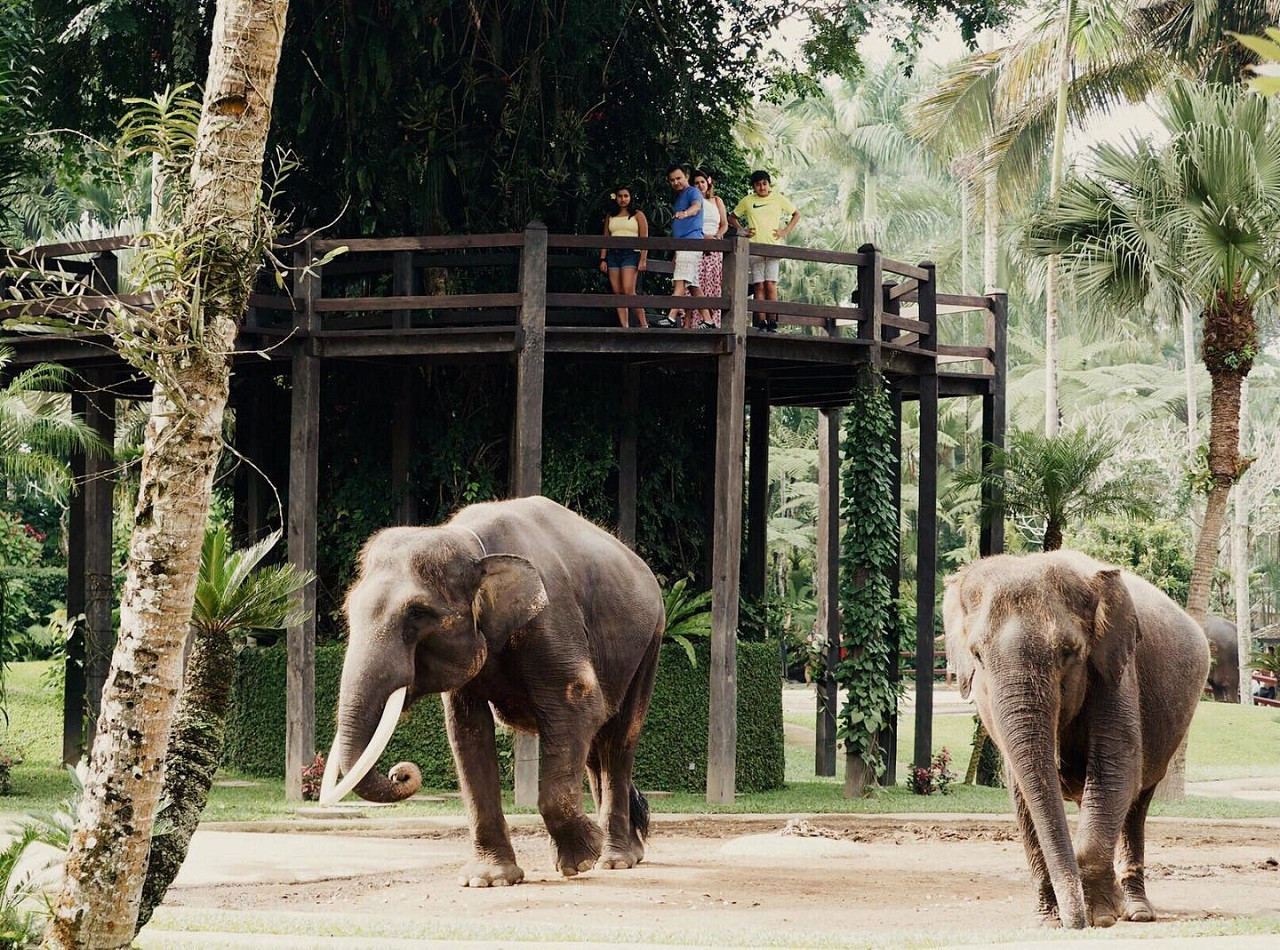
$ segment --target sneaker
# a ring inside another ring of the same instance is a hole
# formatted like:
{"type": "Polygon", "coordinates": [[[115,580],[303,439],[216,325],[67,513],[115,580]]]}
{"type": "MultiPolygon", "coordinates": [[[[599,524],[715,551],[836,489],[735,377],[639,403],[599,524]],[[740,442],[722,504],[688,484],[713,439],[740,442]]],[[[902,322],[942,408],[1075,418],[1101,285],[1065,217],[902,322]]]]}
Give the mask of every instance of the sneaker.
{"type": "Polygon", "coordinates": [[[776,322],[769,322],[764,327],[765,331],[769,333],[778,333],[778,326],[776,322]]]}
{"type": "Polygon", "coordinates": [[[677,322],[669,317],[664,317],[650,322],[650,327],[667,328],[674,328],[678,326],[677,322]]]}
{"type": "Polygon", "coordinates": [[[704,321],[700,321],[695,325],[695,329],[704,330],[716,330],[721,329],[714,324],[715,323],[704,321]]]}

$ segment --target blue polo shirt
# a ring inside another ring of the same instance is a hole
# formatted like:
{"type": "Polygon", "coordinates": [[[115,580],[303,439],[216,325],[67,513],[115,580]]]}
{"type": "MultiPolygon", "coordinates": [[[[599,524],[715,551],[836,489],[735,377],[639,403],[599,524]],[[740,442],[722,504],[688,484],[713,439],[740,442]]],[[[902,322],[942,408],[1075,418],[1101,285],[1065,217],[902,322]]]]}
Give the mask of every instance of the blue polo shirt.
{"type": "MultiPolygon", "coordinates": [[[[683,218],[673,218],[671,225],[672,236],[676,238],[701,238],[703,234],[702,214],[696,214],[683,218]]],[[[696,187],[689,185],[675,197],[673,209],[675,213],[683,211],[702,203],[702,195],[696,187]]]]}

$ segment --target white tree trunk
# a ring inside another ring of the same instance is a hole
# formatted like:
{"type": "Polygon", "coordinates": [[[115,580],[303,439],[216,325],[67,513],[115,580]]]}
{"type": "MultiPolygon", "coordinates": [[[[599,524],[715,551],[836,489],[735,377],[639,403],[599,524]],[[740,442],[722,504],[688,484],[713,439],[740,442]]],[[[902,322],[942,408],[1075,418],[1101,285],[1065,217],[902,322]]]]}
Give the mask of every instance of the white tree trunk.
{"type": "Polygon", "coordinates": [[[1188,465],[1194,468],[1198,446],[1198,416],[1195,374],[1196,360],[1194,342],[1194,326],[1195,312],[1185,300],[1180,303],[1181,311],[1181,323],[1186,401],[1188,456],[1188,465]]]}
{"type": "Polygon", "coordinates": [[[208,80],[192,169],[192,191],[180,235],[197,240],[201,258],[189,284],[178,283],[155,321],[155,330],[172,349],[135,356],[155,383],[121,607],[120,633],[104,693],[78,824],[71,837],[62,890],[56,899],[44,946],[55,948],[124,948],[132,945],[153,827],[164,779],[164,755],[181,685],[182,650],[187,636],[214,471],[219,456],[232,348],[258,262],[261,171],[288,0],[220,0],[215,20],[208,80]],[[200,303],[192,302],[193,284],[199,288],[200,303]]]}
{"type": "MultiPolygon", "coordinates": [[[[1073,21],[1074,0],[1063,0],[1057,94],[1048,198],[1051,205],[1057,200],[1064,172],[1064,158],[1067,115],[1067,101],[1073,55],[1073,21]]],[[[1058,434],[1059,422],[1058,393],[1058,361],[1059,273],[1057,256],[1049,256],[1046,261],[1045,384],[1045,436],[1052,438],[1058,434]]]]}
{"type": "Polygon", "coordinates": [[[998,288],[997,249],[998,226],[997,221],[998,202],[997,173],[994,169],[984,172],[983,264],[983,293],[991,293],[998,288]]]}

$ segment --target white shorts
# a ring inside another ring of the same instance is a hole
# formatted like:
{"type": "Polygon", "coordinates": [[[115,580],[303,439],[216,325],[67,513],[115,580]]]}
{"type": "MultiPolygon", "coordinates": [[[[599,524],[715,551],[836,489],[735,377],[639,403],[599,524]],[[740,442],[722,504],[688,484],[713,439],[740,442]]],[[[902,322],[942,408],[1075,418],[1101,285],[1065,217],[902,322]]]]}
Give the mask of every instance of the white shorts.
{"type": "Polygon", "coordinates": [[[688,287],[697,287],[699,283],[698,271],[702,256],[702,252],[694,251],[675,251],[673,281],[684,281],[688,287]]]}
{"type": "Polygon", "coordinates": [[[779,259],[771,257],[767,258],[761,256],[751,255],[749,259],[750,273],[749,283],[754,284],[768,282],[777,282],[779,275],[779,259]]]}

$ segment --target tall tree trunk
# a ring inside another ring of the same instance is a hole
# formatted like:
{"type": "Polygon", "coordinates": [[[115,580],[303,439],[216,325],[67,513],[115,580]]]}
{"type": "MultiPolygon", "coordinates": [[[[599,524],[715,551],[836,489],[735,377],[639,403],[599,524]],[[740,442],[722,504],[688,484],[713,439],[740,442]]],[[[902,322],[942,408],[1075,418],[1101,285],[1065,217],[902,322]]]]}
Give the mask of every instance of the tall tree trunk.
{"type": "MultiPolygon", "coordinates": [[[[1232,565],[1237,633],[1238,701],[1242,704],[1252,704],[1252,696],[1250,691],[1251,665],[1249,661],[1252,640],[1251,631],[1252,616],[1249,585],[1250,547],[1249,517],[1251,506],[1247,482],[1251,477],[1247,475],[1237,484],[1233,501],[1232,552],[1232,565]]],[[[1238,449],[1242,456],[1248,452],[1248,378],[1242,381],[1241,393],[1240,430],[1238,449]]]]}
{"type": "Polygon", "coordinates": [[[998,204],[997,172],[993,169],[988,169],[984,173],[983,263],[983,293],[989,293],[998,288],[997,242],[998,230],[997,218],[998,204]]]}
{"type": "MultiPolygon", "coordinates": [[[[1063,175],[1068,92],[1073,56],[1073,26],[1074,0],[1062,0],[1063,4],[1055,117],[1048,198],[1050,206],[1057,200],[1063,175]]],[[[1051,438],[1057,435],[1059,427],[1058,380],[1059,265],[1055,254],[1046,259],[1045,382],[1045,435],[1051,438]]]]}
{"type": "Polygon", "coordinates": [[[1180,303],[1185,389],[1188,451],[1188,465],[1194,467],[1198,448],[1198,420],[1197,393],[1195,380],[1194,311],[1185,301],[1180,303]]]}
{"type": "Polygon", "coordinates": [[[173,829],[152,843],[136,930],[140,930],[150,919],[181,867],[204,808],[224,750],[227,714],[230,704],[235,665],[231,637],[224,631],[205,630],[196,627],[180,701],[168,746],[163,796],[171,804],[163,815],[173,829]]]}
{"type": "Polygon", "coordinates": [[[71,837],[62,891],[55,900],[44,946],[56,948],[124,948],[132,944],[155,817],[164,781],[165,754],[180,687],[182,649],[188,630],[214,471],[219,456],[232,350],[259,258],[261,172],[288,0],[220,0],[216,13],[207,85],[192,167],[192,189],[180,236],[193,241],[198,263],[171,291],[151,329],[161,345],[131,354],[155,382],[128,558],[119,636],[106,686],[78,823],[71,837]]]}

